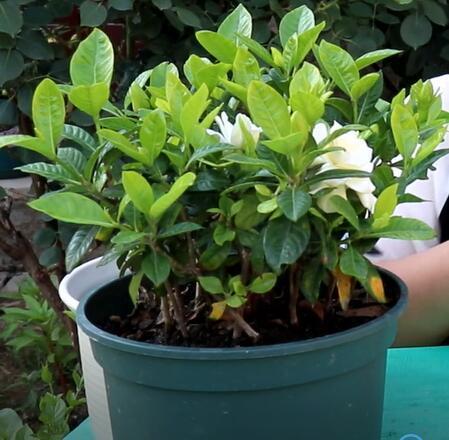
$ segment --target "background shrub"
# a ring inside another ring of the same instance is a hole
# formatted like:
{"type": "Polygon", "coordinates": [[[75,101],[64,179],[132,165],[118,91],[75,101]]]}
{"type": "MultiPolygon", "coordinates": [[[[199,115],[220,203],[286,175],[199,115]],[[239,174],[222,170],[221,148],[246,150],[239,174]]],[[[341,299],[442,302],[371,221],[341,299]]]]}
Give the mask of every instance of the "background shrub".
{"type": "MultiPolygon", "coordinates": [[[[187,53],[197,48],[193,35],[196,28],[214,28],[226,13],[237,5],[238,1],[220,0],[0,0],[0,127],[7,128],[18,124],[23,133],[30,132],[31,97],[35,86],[44,76],[51,76],[55,81],[64,82],[68,79],[68,60],[79,40],[83,39],[92,27],[101,26],[113,41],[117,54],[116,78],[114,96],[119,100],[136,73],[156,64],[162,59],[170,58],[174,62],[184,60],[187,53]]],[[[383,47],[402,49],[405,53],[388,61],[384,67],[386,86],[392,91],[409,84],[419,77],[428,77],[449,71],[449,32],[446,28],[449,12],[448,0],[338,0],[328,1],[306,0],[250,0],[243,2],[255,18],[255,38],[265,43],[276,39],[277,24],[285,12],[304,3],[315,11],[319,19],[327,22],[326,39],[342,41],[353,55],[383,47]]],[[[71,113],[71,122],[80,125],[90,125],[90,119],[77,110],[71,113]]]]}

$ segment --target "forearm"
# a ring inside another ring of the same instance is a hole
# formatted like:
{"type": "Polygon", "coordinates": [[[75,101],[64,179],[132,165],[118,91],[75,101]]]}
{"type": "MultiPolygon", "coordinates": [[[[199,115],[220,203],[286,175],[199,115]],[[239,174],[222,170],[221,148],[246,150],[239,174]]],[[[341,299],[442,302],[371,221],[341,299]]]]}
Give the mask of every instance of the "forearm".
{"type": "Polygon", "coordinates": [[[395,345],[400,346],[408,346],[431,345],[439,344],[449,337],[449,241],[427,251],[398,260],[382,262],[378,264],[396,274],[405,282],[409,289],[409,305],[400,320],[398,335],[395,345]]]}

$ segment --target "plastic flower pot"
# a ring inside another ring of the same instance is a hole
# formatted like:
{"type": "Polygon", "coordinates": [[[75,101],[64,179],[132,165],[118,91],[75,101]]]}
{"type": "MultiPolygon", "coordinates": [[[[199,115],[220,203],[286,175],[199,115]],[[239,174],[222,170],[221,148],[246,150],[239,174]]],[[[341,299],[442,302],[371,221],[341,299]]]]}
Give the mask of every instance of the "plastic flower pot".
{"type": "Polygon", "coordinates": [[[182,440],[246,440],[250,439],[267,440],[319,440],[335,438],[347,440],[379,440],[381,434],[387,349],[392,344],[396,333],[398,317],[406,303],[406,286],[392,274],[382,271],[385,286],[399,295],[397,303],[384,315],[368,323],[337,334],[298,342],[266,346],[220,349],[174,347],[136,342],[115,336],[102,330],[97,326],[112,314],[117,315],[128,313],[132,307],[126,291],[130,280],[126,277],[112,282],[83,297],[77,314],[78,325],[90,339],[94,357],[104,370],[113,439],[182,440]]]}
{"type": "MultiPolygon", "coordinates": [[[[88,411],[92,421],[92,430],[97,440],[111,440],[112,436],[103,369],[97,362],[93,355],[90,340],[84,333],[82,329],[78,327],[78,334],[82,367],[86,394],[88,402],[88,411]]],[[[59,287],[59,295],[66,306],[73,311],[77,310],[80,300],[85,296],[91,293],[103,285],[117,278],[119,274],[116,264],[113,262],[103,266],[98,266],[100,259],[99,257],[80,266],[75,269],[63,279],[59,287]]]]}

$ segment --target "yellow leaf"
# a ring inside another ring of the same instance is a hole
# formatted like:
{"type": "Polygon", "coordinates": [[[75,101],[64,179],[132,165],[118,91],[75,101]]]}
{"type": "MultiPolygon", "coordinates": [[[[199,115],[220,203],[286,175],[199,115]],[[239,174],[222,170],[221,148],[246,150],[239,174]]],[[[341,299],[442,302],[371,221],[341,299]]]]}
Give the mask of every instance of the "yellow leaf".
{"type": "Polygon", "coordinates": [[[349,275],[343,274],[338,268],[333,271],[333,273],[336,279],[338,293],[339,297],[339,301],[341,306],[344,311],[347,310],[351,299],[352,287],[352,277],[348,276],[349,275]]]}
{"type": "Polygon", "coordinates": [[[226,301],[220,301],[212,304],[212,310],[209,316],[210,319],[217,320],[221,319],[226,309],[226,301]]]}
{"type": "Polygon", "coordinates": [[[383,282],[380,276],[376,274],[369,276],[368,280],[369,284],[370,292],[378,302],[383,303],[387,302],[386,301],[386,300],[383,282]]]}

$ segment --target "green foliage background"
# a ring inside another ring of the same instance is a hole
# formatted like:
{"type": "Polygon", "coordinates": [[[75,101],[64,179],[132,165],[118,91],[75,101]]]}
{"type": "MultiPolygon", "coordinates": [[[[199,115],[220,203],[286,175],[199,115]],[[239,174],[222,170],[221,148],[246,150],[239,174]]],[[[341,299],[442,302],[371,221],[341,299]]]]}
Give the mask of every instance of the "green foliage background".
{"type": "MultiPolygon", "coordinates": [[[[57,82],[68,81],[68,58],[80,40],[89,33],[91,27],[101,26],[113,41],[117,54],[117,60],[114,95],[120,101],[131,80],[137,73],[166,59],[181,62],[197,45],[194,39],[194,31],[199,28],[215,28],[229,10],[233,9],[239,2],[226,0],[36,0],[0,0],[0,127],[6,128],[19,124],[22,132],[30,132],[31,97],[36,84],[44,77],[49,76],[57,82]]],[[[254,38],[264,43],[277,39],[277,28],[280,18],[289,10],[305,3],[314,10],[319,21],[326,20],[327,26],[324,38],[342,43],[353,55],[384,47],[403,49],[404,53],[386,62],[384,69],[387,88],[393,91],[410,84],[420,77],[426,78],[449,71],[449,32],[447,28],[449,9],[448,0],[344,0],[340,1],[292,0],[252,0],[243,2],[255,19],[254,38]]],[[[71,122],[80,125],[90,125],[90,119],[76,109],[70,116],[71,122]]]]}

